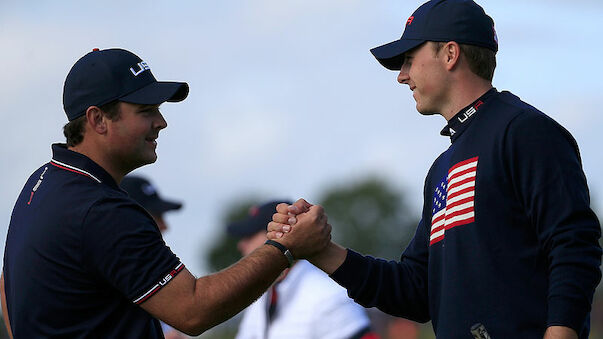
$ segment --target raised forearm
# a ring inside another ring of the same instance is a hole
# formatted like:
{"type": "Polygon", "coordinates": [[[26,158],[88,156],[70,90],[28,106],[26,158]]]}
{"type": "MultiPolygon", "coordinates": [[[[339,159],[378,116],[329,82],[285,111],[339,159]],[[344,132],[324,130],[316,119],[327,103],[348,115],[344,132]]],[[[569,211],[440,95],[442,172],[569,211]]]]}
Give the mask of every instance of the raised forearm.
{"type": "Polygon", "coordinates": [[[263,294],[264,292],[287,266],[288,262],[282,253],[275,247],[265,244],[233,265],[220,272],[197,279],[195,283],[195,297],[202,305],[199,316],[202,320],[199,324],[199,330],[202,332],[230,318],[245,308],[263,294]]]}
{"type": "Polygon", "coordinates": [[[313,256],[307,258],[308,261],[325,272],[330,275],[341,266],[341,265],[345,260],[347,254],[347,250],[341,246],[331,241],[324,250],[313,256]]]}

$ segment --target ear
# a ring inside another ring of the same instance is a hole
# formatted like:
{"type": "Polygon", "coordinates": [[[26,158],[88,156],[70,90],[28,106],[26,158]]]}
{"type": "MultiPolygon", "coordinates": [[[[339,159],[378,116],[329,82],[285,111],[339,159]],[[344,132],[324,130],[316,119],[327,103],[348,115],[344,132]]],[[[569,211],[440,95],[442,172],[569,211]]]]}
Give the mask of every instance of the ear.
{"type": "Polygon", "coordinates": [[[95,106],[90,106],[86,111],[86,115],[87,123],[91,130],[99,134],[106,134],[107,130],[107,119],[105,115],[99,107],[95,106]]]}
{"type": "Polygon", "coordinates": [[[461,50],[459,44],[453,41],[448,41],[441,51],[442,55],[444,59],[446,69],[450,71],[456,67],[459,63],[461,50]]]}

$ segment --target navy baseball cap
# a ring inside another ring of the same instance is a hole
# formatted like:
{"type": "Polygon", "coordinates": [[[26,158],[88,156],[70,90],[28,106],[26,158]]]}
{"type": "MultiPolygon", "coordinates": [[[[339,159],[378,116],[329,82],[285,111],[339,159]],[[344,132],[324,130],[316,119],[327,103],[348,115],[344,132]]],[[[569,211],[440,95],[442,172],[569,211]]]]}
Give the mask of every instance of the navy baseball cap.
{"type": "Polygon", "coordinates": [[[150,181],[142,177],[130,175],[123,178],[120,184],[121,188],[127,192],[129,196],[146,209],[150,214],[160,216],[164,213],[171,210],[177,210],[182,207],[182,203],[173,201],[165,200],[161,198],[157,190],[150,181]]]}
{"type": "Polygon", "coordinates": [[[498,42],[492,18],[485,13],[482,7],[471,0],[431,0],[422,5],[407,19],[405,28],[402,36],[399,40],[371,49],[371,52],[382,65],[391,70],[400,70],[403,63],[405,53],[427,41],[445,42],[452,41],[459,43],[479,46],[487,48],[497,52],[498,48],[498,42]]]}
{"type": "Polygon", "coordinates": [[[243,238],[251,236],[261,231],[267,231],[267,224],[272,221],[273,214],[276,213],[276,206],[281,203],[291,204],[291,202],[286,200],[278,200],[276,201],[271,201],[258,206],[254,206],[250,208],[248,217],[246,219],[231,223],[227,227],[227,233],[232,236],[239,238],[243,238]]]}
{"type": "Polygon", "coordinates": [[[146,104],[153,105],[165,102],[178,102],[183,100],[187,97],[189,90],[188,84],[183,82],[158,82],[153,75],[147,63],[134,54],[123,49],[107,49],[103,50],[95,49],[81,58],[73,65],[64,83],[63,100],[63,106],[69,121],[84,115],[89,106],[99,106],[117,100],[137,104],[146,104]]]}

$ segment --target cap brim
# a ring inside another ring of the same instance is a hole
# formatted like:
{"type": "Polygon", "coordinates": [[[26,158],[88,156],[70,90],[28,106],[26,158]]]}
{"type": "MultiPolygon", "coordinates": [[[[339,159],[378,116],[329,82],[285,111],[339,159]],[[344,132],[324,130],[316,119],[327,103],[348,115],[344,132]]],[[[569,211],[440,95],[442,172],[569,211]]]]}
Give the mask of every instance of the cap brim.
{"type": "Polygon", "coordinates": [[[179,82],[154,82],[118,99],[121,101],[138,104],[154,105],[163,103],[164,102],[179,102],[185,99],[188,95],[189,91],[189,87],[187,83],[179,82]]]}
{"type": "Polygon", "coordinates": [[[182,207],[182,203],[170,201],[163,200],[159,200],[152,203],[147,206],[148,211],[152,214],[160,215],[168,211],[181,209],[180,208],[182,207]]]}
{"type": "Polygon", "coordinates": [[[405,40],[400,39],[381,46],[376,47],[370,50],[379,63],[388,69],[393,70],[400,70],[404,60],[404,53],[405,53],[425,42],[425,40],[403,39],[405,40]]]}

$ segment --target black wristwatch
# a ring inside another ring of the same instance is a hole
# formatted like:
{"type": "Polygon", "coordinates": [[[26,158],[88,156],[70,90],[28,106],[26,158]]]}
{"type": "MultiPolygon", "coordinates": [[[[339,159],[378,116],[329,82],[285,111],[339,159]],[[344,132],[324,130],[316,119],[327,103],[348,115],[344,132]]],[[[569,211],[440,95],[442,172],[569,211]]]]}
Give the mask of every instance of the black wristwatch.
{"type": "Polygon", "coordinates": [[[278,242],[272,240],[268,240],[264,243],[270,245],[271,245],[277,248],[283,253],[287,260],[290,268],[292,266],[295,260],[294,256],[292,254],[287,247],[278,242]]]}

